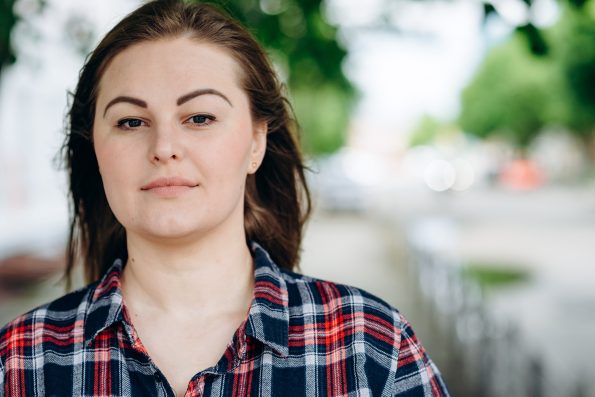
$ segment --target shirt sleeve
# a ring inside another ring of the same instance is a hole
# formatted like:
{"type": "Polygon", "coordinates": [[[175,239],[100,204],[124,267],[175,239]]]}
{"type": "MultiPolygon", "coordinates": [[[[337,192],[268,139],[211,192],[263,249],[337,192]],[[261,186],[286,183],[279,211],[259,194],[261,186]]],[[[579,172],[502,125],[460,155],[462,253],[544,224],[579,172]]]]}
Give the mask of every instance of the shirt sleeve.
{"type": "Polygon", "coordinates": [[[397,367],[394,392],[394,396],[421,397],[448,397],[449,393],[438,369],[417,339],[408,321],[401,314],[401,339],[398,357],[397,367]]]}

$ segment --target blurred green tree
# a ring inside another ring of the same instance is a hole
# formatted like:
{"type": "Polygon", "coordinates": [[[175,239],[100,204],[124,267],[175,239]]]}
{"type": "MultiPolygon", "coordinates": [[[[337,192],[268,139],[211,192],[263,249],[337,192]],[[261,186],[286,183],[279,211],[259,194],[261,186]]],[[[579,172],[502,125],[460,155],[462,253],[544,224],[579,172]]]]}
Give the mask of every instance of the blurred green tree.
{"type": "Polygon", "coordinates": [[[14,11],[14,4],[17,0],[0,0],[0,75],[3,68],[16,60],[15,54],[11,44],[11,34],[13,29],[17,22],[17,16],[14,11]]]}
{"type": "Polygon", "coordinates": [[[432,143],[436,141],[441,131],[445,129],[444,123],[434,117],[430,115],[424,114],[420,119],[412,133],[409,140],[409,146],[414,147],[414,146],[427,145],[432,143]]]}
{"type": "Polygon", "coordinates": [[[522,37],[516,32],[510,40],[490,51],[483,62],[471,83],[463,91],[461,99],[462,104],[459,122],[464,131],[483,138],[493,135],[498,135],[507,139],[520,148],[526,148],[542,129],[549,113],[551,91],[559,91],[551,84],[552,64],[548,58],[538,57],[528,51],[522,37]]]}
{"type": "Polygon", "coordinates": [[[472,81],[463,92],[461,97],[462,107],[458,122],[465,131],[483,137],[494,135],[503,136],[520,148],[526,148],[545,126],[551,124],[562,125],[588,141],[595,133],[595,49],[595,2],[564,5],[562,15],[558,23],[543,32],[543,39],[549,43],[547,55],[537,54],[533,51],[528,51],[521,34],[517,32],[506,42],[490,50],[472,81]]]}
{"type": "Polygon", "coordinates": [[[302,145],[310,154],[319,154],[333,152],[343,145],[345,139],[350,110],[354,104],[355,90],[343,73],[342,64],[347,52],[337,41],[337,28],[328,23],[323,13],[323,0],[208,0],[222,7],[248,27],[265,47],[271,56],[281,76],[285,78],[293,105],[302,130],[302,145]]]}
{"type": "Polygon", "coordinates": [[[29,15],[41,12],[45,8],[47,0],[0,0],[0,77],[5,67],[15,62],[17,58],[17,52],[13,45],[12,35],[17,24],[26,20],[29,15]]]}
{"type": "Polygon", "coordinates": [[[583,138],[588,138],[595,135],[595,2],[591,1],[580,8],[571,5],[564,8],[564,16],[552,30],[551,34],[554,51],[554,57],[563,85],[559,99],[564,100],[565,106],[558,106],[554,121],[566,126],[583,138]]]}

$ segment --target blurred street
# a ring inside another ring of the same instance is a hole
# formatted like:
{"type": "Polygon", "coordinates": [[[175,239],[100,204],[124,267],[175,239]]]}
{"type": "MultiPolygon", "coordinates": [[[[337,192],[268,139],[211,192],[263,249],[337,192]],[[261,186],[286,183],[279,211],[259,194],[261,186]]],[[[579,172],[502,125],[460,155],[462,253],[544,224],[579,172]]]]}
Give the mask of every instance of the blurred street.
{"type": "Polygon", "coordinates": [[[312,221],[306,236],[302,269],[304,273],[357,286],[376,294],[401,310],[412,323],[420,338],[442,370],[454,395],[476,395],[595,396],[592,375],[595,371],[591,358],[595,353],[592,337],[595,333],[595,291],[592,287],[595,277],[595,269],[592,265],[595,254],[595,190],[589,187],[559,189],[551,188],[525,193],[502,190],[478,190],[456,194],[405,191],[379,195],[371,201],[371,210],[364,214],[319,213],[312,221]],[[469,264],[520,273],[527,276],[521,281],[482,289],[460,277],[469,264]]]}
{"type": "MultiPolygon", "coordinates": [[[[595,333],[595,291],[592,287],[595,280],[595,269],[592,265],[595,257],[595,188],[588,186],[549,187],[527,193],[497,189],[475,190],[457,194],[406,193],[380,196],[383,200],[374,207],[406,232],[410,248],[415,252],[417,271],[462,273],[468,266],[518,272],[527,276],[523,281],[482,289],[476,317],[457,334],[468,354],[478,348],[479,363],[473,374],[484,379],[480,390],[488,390],[490,395],[593,396],[595,392],[592,376],[595,366],[591,358],[595,353],[592,337],[595,333]]],[[[458,279],[450,277],[444,293],[438,276],[437,284],[425,286],[430,290],[422,293],[436,300],[435,305],[443,312],[442,321],[463,323],[468,313],[455,307],[444,308],[445,301],[452,306],[460,305],[460,292],[454,285],[458,279]]],[[[463,375],[449,370],[449,375],[456,380],[463,375]]],[[[473,300],[474,293],[466,291],[467,298],[473,300]]]]}

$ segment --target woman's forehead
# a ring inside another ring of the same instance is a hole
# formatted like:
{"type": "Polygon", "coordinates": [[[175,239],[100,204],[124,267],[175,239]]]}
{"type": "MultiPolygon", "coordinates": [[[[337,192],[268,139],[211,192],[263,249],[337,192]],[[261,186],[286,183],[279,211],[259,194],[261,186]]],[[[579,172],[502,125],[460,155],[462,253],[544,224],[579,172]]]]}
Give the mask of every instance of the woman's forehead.
{"type": "Polygon", "coordinates": [[[102,92],[108,95],[121,95],[131,92],[149,95],[156,93],[171,93],[177,95],[190,89],[200,89],[209,88],[228,92],[232,96],[243,94],[240,78],[241,68],[232,56],[225,50],[215,45],[186,37],[141,42],[133,45],[116,55],[109,63],[100,79],[98,87],[100,97],[102,92]]]}

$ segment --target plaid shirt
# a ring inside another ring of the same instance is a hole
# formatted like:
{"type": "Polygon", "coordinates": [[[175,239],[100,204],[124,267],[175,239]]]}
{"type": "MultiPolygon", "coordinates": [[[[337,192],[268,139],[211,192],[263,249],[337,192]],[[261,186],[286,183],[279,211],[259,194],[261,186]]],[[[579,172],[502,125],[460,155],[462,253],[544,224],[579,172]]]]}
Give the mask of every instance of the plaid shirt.
{"type": "MultiPolygon", "coordinates": [[[[255,265],[255,283],[254,298],[247,319],[236,332],[225,353],[216,365],[198,372],[189,382],[185,396],[448,396],[447,391],[438,371],[416,338],[410,326],[400,313],[379,299],[359,289],[314,279],[279,269],[261,247],[254,243],[252,249],[255,265]]],[[[21,316],[0,330],[0,397],[35,396],[174,396],[174,392],[161,372],[151,360],[134,330],[123,303],[120,285],[122,262],[117,260],[101,280],[21,316]]]]}

